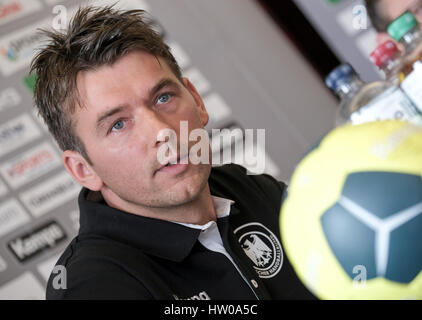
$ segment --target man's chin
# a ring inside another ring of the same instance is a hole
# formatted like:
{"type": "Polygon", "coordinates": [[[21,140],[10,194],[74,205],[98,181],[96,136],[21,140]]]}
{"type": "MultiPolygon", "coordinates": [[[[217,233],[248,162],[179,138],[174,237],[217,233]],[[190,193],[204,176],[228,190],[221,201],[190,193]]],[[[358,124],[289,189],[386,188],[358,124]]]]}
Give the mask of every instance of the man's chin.
{"type": "Polygon", "coordinates": [[[207,175],[206,171],[197,174],[189,179],[189,181],[185,180],[178,183],[172,187],[170,192],[168,193],[170,202],[172,202],[174,206],[179,206],[187,204],[194,201],[198,199],[205,190],[206,186],[208,185],[208,181],[209,173],[207,175]]]}
{"type": "Polygon", "coordinates": [[[180,190],[175,190],[171,194],[171,201],[175,206],[179,205],[184,205],[194,201],[197,200],[204,191],[206,184],[207,186],[208,180],[203,183],[195,185],[187,184],[182,185],[180,190]]]}

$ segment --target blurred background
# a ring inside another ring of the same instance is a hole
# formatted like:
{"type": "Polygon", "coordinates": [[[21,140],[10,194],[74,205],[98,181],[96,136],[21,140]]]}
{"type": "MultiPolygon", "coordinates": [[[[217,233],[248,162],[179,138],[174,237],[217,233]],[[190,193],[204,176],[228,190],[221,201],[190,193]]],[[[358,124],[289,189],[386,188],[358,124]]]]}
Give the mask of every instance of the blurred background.
{"type": "MultiPolygon", "coordinates": [[[[343,62],[349,62],[365,81],[374,81],[382,77],[368,57],[380,40],[380,32],[372,26],[362,1],[346,0],[295,0],[289,1],[251,0],[120,0],[116,5],[123,9],[141,8],[148,11],[151,23],[170,46],[184,73],[196,86],[203,98],[211,119],[207,129],[266,129],[265,142],[254,146],[259,156],[266,158],[266,172],[281,180],[288,182],[296,164],[315,142],[334,127],[334,116],[339,100],[325,85],[324,79],[331,70],[343,62]]],[[[61,163],[61,153],[35,112],[32,99],[34,76],[28,74],[30,61],[43,41],[36,29],[66,25],[78,4],[108,5],[117,1],[0,0],[0,299],[44,299],[46,281],[61,252],[78,231],[79,219],[77,198],[80,188],[65,171],[61,163]]]]}

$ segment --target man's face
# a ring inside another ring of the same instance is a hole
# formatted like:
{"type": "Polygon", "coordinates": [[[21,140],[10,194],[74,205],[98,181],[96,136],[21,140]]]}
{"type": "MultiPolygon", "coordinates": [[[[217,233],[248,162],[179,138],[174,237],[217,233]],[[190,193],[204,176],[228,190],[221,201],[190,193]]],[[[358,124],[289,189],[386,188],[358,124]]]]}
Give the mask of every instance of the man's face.
{"type": "MultiPolygon", "coordinates": [[[[158,140],[159,132],[164,129],[173,129],[177,134],[178,146],[180,142],[180,121],[187,121],[189,132],[197,128],[203,128],[209,120],[201,99],[192,85],[184,78],[185,87],[176,77],[164,61],[144,52],[136,51],[124,56],[110,66],[103,66],[96,69],[79,73],[77,79],[77,86],[85,108],[79,108],[74,117],[76,121],[75,132],[82,141],[92,162],[92,168],[103,183],[101,191],[111,193],[115,197],[132,204],[149,207],[170,207],[188,202],[196,197],[203,189],[207,183],[211,167],[209,164],[189,165],[177,170],[159,170],[162,165],[157,158],[158,149],[164,142],[158,140]]],[[[188,142],[189,148],[197,142],[188,142]]]]}

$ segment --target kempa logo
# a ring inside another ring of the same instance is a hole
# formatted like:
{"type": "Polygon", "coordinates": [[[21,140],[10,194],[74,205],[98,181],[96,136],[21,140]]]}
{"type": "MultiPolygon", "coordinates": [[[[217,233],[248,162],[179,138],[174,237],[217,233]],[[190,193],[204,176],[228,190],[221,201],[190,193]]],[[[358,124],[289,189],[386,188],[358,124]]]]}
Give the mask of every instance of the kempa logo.
{"type": "Polygon", "coordinates": [[[44,225],[30,233],[25,234],[16,238],[12,240],[8,243],[8,247],[17,259],[21,262],[25,262],[30,259],[39,254],[44,250],[53,248],[59,244],[62,241],[67,238],[65,233],[61,226],[59,226],[56,222],[52,221],[44,225]]]}
{"type": "Polygon", "coordinates": [[[270,230],[260,223],[247,223],[237,228],[234,232],[238,239],[246,255],[253,261],[255,270],[260,278],[273,278],[280,270],[283,263],[283,253],[280,242],[270,230]]]}

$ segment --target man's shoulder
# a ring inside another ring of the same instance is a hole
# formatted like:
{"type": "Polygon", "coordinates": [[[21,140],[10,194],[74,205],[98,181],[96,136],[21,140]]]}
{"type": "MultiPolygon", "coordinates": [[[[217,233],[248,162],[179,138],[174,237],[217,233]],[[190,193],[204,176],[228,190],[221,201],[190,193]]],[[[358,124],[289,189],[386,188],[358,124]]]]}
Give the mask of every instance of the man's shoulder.
{"type": "Polygon", "coordinates": [[[130,247],[115,241],[101,237],[93,236],[86,237],[77,235],[67,247],[58,260],[55,267],[59,266],[62,268],[54,269],[60,271],[51,273],[47,285],[46,296],[47,300],[78,299],[149,299],[152,297],[143,285],[141,281],[135,281],[131,271],[126,268],[127,265],[133,265],[133,261],[126,261],[137,259],[136,265],[142,269],[143,263],[146,259],[140,251],[136,251],[136,258],[133,251],[130,247]],[[65,278],[60,270],[64,270],[65,274],[65,278]],[[61,281],[65,280],[65,286],[61,281]]]}

